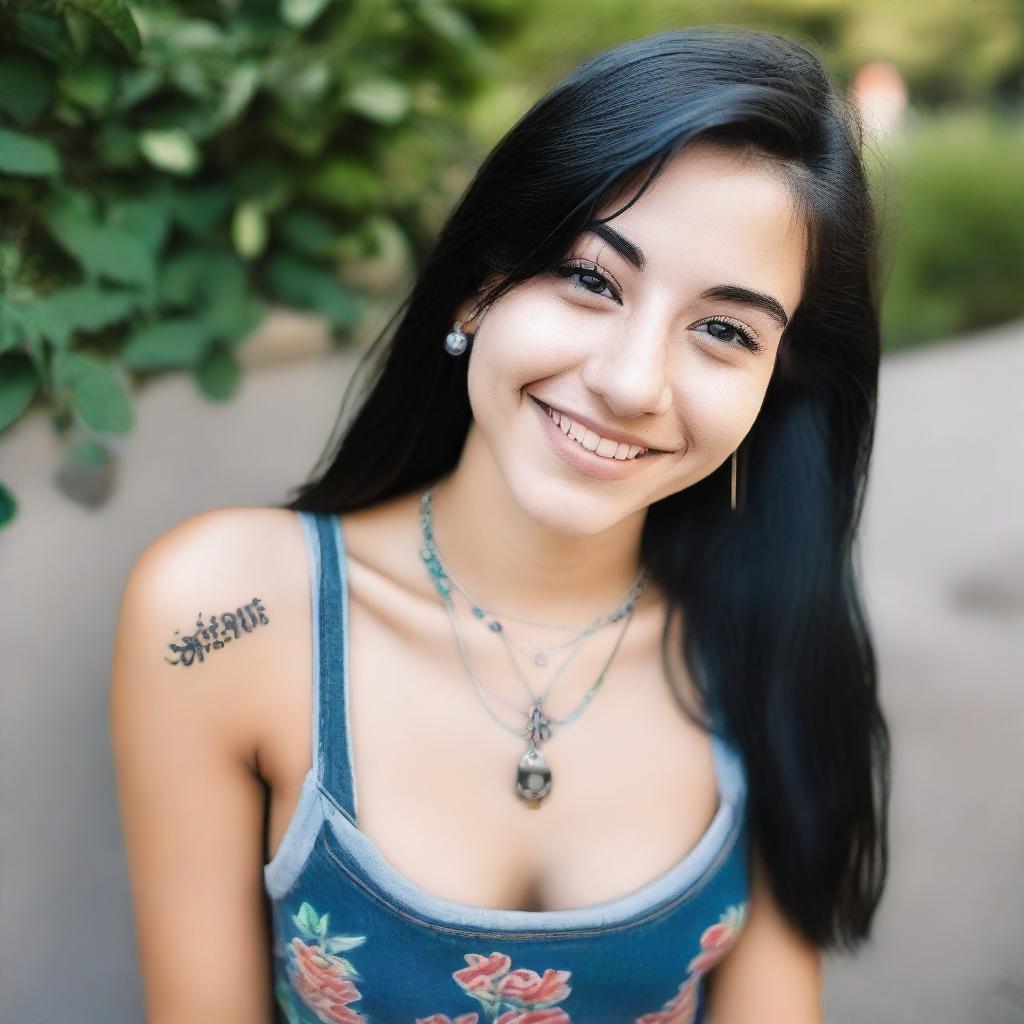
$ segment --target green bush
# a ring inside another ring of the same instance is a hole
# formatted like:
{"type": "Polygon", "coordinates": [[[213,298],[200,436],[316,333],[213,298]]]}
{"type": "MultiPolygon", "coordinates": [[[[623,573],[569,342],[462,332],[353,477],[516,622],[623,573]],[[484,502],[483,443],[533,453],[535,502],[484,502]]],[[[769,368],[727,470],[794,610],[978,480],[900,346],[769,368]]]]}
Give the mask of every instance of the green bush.
{"type": "MultiPolygon", "coordinates": [[[[516,11],[506,0],[478,0],[457,10],[443,0],[205,0],[127,4],[122,0],[0,0],[0,432],[16,421],[33,401],[47,404],[68,451],[59,483],[108,473],[113,456],[103,438],[132,430],[132,389],[156,372],[188,372],[209,399],[224,399],[234,392],[241,372],[236,353],[274,302],[322,314],[339,344],[351,337],[367,305],[363,289],[344,279],[343,268],[396,248],[410,268],[436,232],[436,218],[449,202],[450,172],[476,151],[464,127],[465,104],[502,66],[484,39],[505,31],[516,11]]],[[[11,518],[15,500],[0,484],[0,524],[11,518]]],[[[92,503],[103,497],[95,482],[73,495],[92,503]]]]}
{"type": "Polygon", "coordinates": [[[1024,128],[1019,119],[982,111],[961,111],[915,117],[894,138],[886,159],[870,164],[883,222],[883,335],[886,349],[893,350],[938,340],[1024,316],[1024,289],[1020,286],[1024,259],[1024,128]]]}

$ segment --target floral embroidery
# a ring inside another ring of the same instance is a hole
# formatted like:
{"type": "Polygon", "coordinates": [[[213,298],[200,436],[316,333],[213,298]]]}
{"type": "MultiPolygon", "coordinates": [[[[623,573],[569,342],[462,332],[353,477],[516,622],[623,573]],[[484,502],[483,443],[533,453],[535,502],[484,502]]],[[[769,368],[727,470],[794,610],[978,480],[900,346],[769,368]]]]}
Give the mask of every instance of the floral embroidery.
{"type": "MultiPolygon", "coordinates": [[[[363,997],[355,982],[362,980],[353,964],[340,954],[365,943],[365,935],[328,935],[328,914],[319,915],[310,903],[304,901],[292,920],[303,937],[293,936],[288,944],[287,974],[290,985],[281,979],[274,992],[288,1024],[311,1024],[315,1018],[316,1024],[370,1024],[370,1019],[349,1005],[363,997]]],[[[464,994],[480,1003],[480,1012],[465,1012],[453,1018],[441,1013],[415,1019],[417,1024],[573,1024],[567,1012],[557,1005],[571,994],[571,971],[548,968],[541,974],[526,968],[513,969],[510,956],[496,951],[486,956],[478,953],[463,954],[468,965],[451,973],[464,994]]],[[[704,930],[699,941],[700,951],[690,959],[677,993],[658,1010],[635,1019],[634,1024],[693,1024],[700,980],[723,958],[734,943],[747,913],[747,902],[730,906],[717,922],[704,930]]]]}
{"type": "Polygon", "coordinates": [[[701,977],[711,970],[726,954],[735,941],[746,915],[748,905],[745,901],[737,905],[730,906],[718,922],[705,929],[700,938],[701,952],[692,958],[687,967],[687,976],[680,984],[677,994],[664,1004],[661,1010],[638,1017],[633,1024],[692,1024],[696,1007],[696,994],[701,977]]]}
{"type": "MultiPolygon", "coordinates": [[[[452,972],[452,977],[466,994],[479,1001],[486,1020],[498,1024],[571,1024],[571,1019],[565,1011],[555,1006],[572,992],[568,982],[572,972],[547,968],[542,976],[526,968],[511,969],[511,957],[499,952],[492,952],[489,956],[473,953],[464,954],[468,966],[452,972]]],[[[478,1024],[477,1012],[460,1015],[453,1023],[444,1015],[416,1019],[416,1024],[478,1024]]]]}
{"type": "MultiPolygon", "coordinates": [[[[297,936],[293,937],[288,945],[288,959],[287,971],[292,990],[300,997],[305,1008],[310,1009],[321,1024],[361,1024],[367,1019],[359,1011],[351,1009],[349,1004],[363,997],[351,979],[362,980],[352,963],[338,954],[363,944],[366,936],[327,935],[328,913],[319,916],[311,904],[303,902],[292,920],[302,934],[312,941],[307,943],[297,936]]],[[[308,1019],[292,998],[292,992],[282,980],[275,990],[277,1000],[289,1024],[305,1024],[308,1019]]]]}

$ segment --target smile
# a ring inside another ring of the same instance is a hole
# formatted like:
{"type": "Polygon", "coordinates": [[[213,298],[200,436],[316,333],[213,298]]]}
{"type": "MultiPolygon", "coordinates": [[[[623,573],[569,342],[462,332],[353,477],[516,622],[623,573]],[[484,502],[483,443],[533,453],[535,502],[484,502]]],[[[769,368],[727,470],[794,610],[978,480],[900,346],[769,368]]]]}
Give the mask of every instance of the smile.
{"type": "Polygon", "coordinates": [[[578,425],[574,426],[571,418],[551,408],[531,394],[527,393],[535,410],[550,450],[561,462],[579,474],[601,481],[623,480],[642,472],[665,453],[657,449],[649,449],[597,435],[578,425]]]}
{"type": "Polygon", "coordinates": [[[588,451],[599,457],[620,461],[628,461],[647,455],[648,449],[604,437],[576,422],[566,415],[537,400],[551,419],[567,437],[575,441],[588,451]]]}

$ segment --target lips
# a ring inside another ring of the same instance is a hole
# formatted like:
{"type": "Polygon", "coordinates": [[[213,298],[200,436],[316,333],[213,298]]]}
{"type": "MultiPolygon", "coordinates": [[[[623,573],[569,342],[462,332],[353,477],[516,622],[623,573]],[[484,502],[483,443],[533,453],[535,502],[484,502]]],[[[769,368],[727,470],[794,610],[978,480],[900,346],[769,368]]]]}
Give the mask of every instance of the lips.
{"type": "Polygon", "coordinates": [[[550,406],[531,393],[527,392],[528,396],[538,405],[542,408],[549,417],[554,412],[566,417],[584,429],[590,430],[600,437],[635,447],[639,447],[643,450],[631,459],[624,461],[632,461],[654,454],[664,454],[666,451],[642,444],[639,440],[632,440],[605,435],[590,424],[573,416],[567,412],[550,406]]]}

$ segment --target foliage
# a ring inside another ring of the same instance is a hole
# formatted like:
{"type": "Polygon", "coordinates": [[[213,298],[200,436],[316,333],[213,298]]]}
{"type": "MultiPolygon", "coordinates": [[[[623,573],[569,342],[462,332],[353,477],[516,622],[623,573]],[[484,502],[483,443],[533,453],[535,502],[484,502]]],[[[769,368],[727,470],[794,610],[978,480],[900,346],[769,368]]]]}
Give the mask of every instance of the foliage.
{"type": "MultiPolygon", "coordinates": [[[[515,9],[500,0],[477,0],[459,10],[442,0],[196,0],[128,3],[122,0],[0,0],[0,431],[14,423],[34,400],[47,404],[70,455],[84,472],[109,463],[111,440],[132,430],[132,389],[158,372],[188,372],[206,397],[222,401],[236,390],[240,373],[238,351],[272,303],[284,303],[323,315],[337,343],[350,339],[367,304],[368,275],[347,283],[345,269],[389,255],[392,281],[400,278],[429,243],[452,182],[442,174],[473,151],[463,127],[465,103],[501,66],[484,39],[506,30],[515,9]]],[[[0,486],[0,524],[13,514],[14,498],[0,486]]]]}
{"type": "Polygon", "coordinates": [[[501,54],[520,74],[492,85],[469,114],[481,146],[490,146],[531,99],[577,63],[617,41],[689,25],[716,23],[777,31],[804,40],[823,53],[840,84],[847,85],[860,65],[879,58],[894,63],[908,84],[911,105],[894,135],[879,142],[868,137],[865,153],[883,220],[883,343],[887,350],[933,341],[1024,315],[1024,293],[1011,269],[1024,265],[1024,164],[1020,104],[1024,82],[1024,25],[1018,0],[983,0],[967,6],[955,0],[858,0],[728,0],[710,5],[702,0],[650,0],[627,6],[615,0],[591,0],[582,18],[578,7],[552,4],[537,9],[519,32],[504,41],[501,54]]]}
{"type": "Polygon", "coordinates": [[[883,213],[884,267],[883,335],[888,350],[922,344],[1024,316],[1024,294],[1020,282],[1020,268],[1024,267],[1024,128],[1019,119],[978,111],[962,110],[927,116],[909,123],[896,139],[888,159],[872,164],[872,175],[883,213]]]}
{"type": "Polygon", "coordinates": [[[916,103],[929,106],[952,102],[1019,99],[1024,81],[1024,24],[1019,0],[899,0],[722,0],[646,0],[626,5],[619,0],[591,0],[583,7],[573,4],[538,4],[518,32],[505,38],[501,53],[541,90],[593,53],[626,39],[699,24],[718,24],[775,31],[819,45],[840,80],[847,82],[861,65],[870,60],[889,60],[900,70],[916,103]]]}

